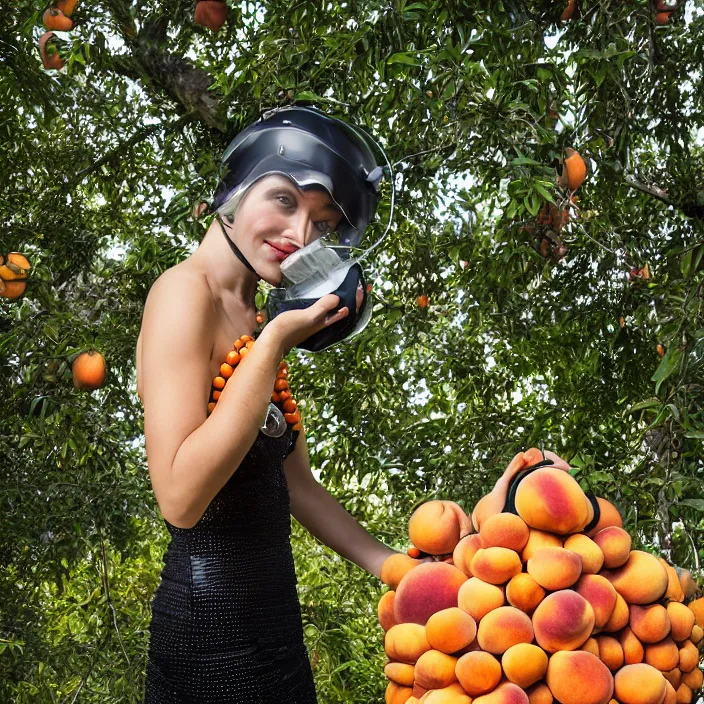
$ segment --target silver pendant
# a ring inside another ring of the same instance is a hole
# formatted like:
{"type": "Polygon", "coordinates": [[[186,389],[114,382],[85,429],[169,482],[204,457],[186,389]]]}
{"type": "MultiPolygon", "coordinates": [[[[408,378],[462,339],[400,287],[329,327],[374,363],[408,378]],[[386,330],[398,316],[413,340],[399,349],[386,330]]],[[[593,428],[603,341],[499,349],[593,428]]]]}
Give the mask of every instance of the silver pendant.
{"type": "Polygon", "coordinates": [[[269,437],[277,438],[282,436],[286,431],[287,423],[282,412],[274,403],[270,403],[264,423],[261,427],[261,432],[269,437]]]}

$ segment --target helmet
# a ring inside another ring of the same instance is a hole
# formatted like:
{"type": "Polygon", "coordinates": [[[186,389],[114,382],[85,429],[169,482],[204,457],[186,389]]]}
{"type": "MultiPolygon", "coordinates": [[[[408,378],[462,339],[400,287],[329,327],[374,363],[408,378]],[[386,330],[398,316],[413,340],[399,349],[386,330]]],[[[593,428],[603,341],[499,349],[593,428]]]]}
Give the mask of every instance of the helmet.
{"type": "Polygon", "coordinates": [[[345,247],[355,247],[359,245],[379,202],[379,183],[383,174],[383,168],[377,165],[371,149],[373,142],[366,134],[342,121],[311,108],[292,106],[276,109],[264,114],[262,118],[239,133],[227,148],[222,159],[228,170],[214,197],[210,211],[228,212],[231,203],[236,203],[249,187],[265,176],[279,173],[290,178],[301,188],[317,185],[324,187],[344,215],[336,232],[340,244],[345,247]]]}

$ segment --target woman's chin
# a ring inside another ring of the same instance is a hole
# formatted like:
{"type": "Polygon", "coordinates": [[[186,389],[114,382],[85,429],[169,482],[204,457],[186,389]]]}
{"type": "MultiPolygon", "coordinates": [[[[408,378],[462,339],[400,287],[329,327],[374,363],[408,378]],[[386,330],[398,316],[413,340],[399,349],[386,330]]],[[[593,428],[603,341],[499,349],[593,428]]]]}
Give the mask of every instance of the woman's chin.
{"type": "Polygon", "coordinates": [[[270,264],[267,266],[262,268],[260,275],[265,282],[275,287],[279,287],[283,281],[283,277],[281,271],[280,266],[276,264],[270,264]]]}

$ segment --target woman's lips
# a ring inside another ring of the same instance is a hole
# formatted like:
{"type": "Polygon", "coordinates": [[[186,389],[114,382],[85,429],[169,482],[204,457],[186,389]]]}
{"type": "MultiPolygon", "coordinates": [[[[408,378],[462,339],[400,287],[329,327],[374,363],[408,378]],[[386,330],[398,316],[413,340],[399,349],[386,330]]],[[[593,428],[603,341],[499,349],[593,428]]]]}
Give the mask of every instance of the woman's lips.
{"type": "Polygon", "coordinates": [[[282,261],[288,257],[290,253],[277,248],[273,245],[268,242],[264,242],[267,245],[278,261],[282,261]]]}

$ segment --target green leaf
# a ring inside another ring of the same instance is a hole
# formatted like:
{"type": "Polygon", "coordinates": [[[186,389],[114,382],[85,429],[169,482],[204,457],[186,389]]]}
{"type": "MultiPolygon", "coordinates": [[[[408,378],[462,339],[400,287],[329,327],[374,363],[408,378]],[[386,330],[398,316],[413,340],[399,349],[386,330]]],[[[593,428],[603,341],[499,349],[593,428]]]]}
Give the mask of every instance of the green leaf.
{"type": "Polygon", "coordinates": [[[682,357],[682,351],[677,347],[674,346],[669,348],[652,377],[651,380],[656,382],[655,392],[657,393],[661,385],[676,369],[682,357]]]}
{"type": "Polygon", "coordinates": [[[414,66],[419,66],[421,65],[416,58],[414,54],[402,52],[400,52],[391,55],[387,60],[386,64],[402,64],[414,66]]]}
{"type": "Polygon", "coordinates": [[[693,508],[699,511],[704,512],[704,499],[684,499],[677,502],[677,505],[685,506],[693,508]]]}

